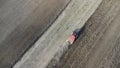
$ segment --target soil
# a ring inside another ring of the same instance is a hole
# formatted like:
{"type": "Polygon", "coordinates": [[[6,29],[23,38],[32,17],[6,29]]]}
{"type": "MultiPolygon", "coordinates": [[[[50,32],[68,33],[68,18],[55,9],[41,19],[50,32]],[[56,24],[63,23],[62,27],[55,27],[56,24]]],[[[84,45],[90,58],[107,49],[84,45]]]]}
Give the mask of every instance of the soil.
{"type": "Polygon", "coordinates": [[[48,28],[52,25],[55,20],[66,6],[68,4],[69,0],[1,0],[0,3],[0,68],[11,68],[11,66],[13,66],[23,55],[36,41],[40,37],[41,37],[48,28]]]}
{"type": "Polygon", "coordinates": [[[71,46],[69,50],[63,55],[59,63],[56,67],[52,67],[55,68],[120,68],[120,0],[103,0],[99,7],[98,8],[95,12],[86,23],[84,27],[78,40],[72,45],[71,46]]]}

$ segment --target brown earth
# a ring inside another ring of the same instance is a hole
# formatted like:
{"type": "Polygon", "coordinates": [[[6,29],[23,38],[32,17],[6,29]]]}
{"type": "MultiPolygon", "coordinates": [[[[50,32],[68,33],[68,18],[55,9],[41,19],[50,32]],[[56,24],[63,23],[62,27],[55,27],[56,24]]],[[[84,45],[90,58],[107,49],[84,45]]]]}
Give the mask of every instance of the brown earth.
{"type": "Polygon", "coordinates": [[[55,67],[53,68],[120,68],[120,0],[103,0],[103,1],[99,7],[96,11],[86,23],[85,27],[84,27],[78,40],[72,45],[71,46],[69,50],[68,50],[66,54],[65,53],[61,59],[60,63],[55,67]]]}
{"type": "Polygon", "coordinates": [[[31,47],[38,38],[45,32],[58,16],[61,12],[66,6],[70,0],[0,0],[0,68],[10,68],[24,53],[27,49],[31,47]]]}

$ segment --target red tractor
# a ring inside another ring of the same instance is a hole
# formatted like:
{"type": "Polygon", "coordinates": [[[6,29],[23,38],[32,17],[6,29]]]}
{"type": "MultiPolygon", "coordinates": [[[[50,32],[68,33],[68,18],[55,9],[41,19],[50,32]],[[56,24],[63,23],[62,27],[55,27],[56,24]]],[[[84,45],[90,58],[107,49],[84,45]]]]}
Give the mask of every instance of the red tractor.
{"type": "Polygon", "coordinates": [[[80,30],[82,29],[75,29],[77,30],[73,31],[73,34],[69,37],[67,41],[71,44],[73,44],[75,40],[79,37],[80,33],[80,30]]]}

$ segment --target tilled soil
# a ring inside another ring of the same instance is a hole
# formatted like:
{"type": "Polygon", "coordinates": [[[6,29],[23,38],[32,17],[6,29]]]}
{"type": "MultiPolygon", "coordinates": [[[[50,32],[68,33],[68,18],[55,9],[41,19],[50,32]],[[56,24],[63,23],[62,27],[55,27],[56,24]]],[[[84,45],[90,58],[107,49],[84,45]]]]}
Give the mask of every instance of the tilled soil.
{"type": "Polygon", "coordinates": [[[43,33],[51,26],[54,21],[59,15],[62,11],[67,5],[70,0],[0,0],[0,68],[9,68],[13,65],[14,65],[16,61],[20,59],[23,54],[30,48],[43,33]]]}
{"type": "Polygon", "coordinates": [[[68,50],[66,54],[65,53],[61,59],[60,63],[54,68],[120,68],[120,0],[103,0],[103,1],[96,11],[86,23],[85,27],[84,27],[78,40],[72,45],[71,46],[69,50],[68,50]]]}

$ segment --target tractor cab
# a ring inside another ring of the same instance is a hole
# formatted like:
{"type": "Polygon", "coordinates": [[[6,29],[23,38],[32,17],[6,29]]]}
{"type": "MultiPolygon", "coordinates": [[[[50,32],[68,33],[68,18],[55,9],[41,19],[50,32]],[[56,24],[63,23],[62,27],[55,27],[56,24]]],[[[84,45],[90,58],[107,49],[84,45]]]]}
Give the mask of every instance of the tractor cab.
{"type": "Polygon", "coordinates": [[[75,30],[74,30],[72,34],[68,39],[67,41],[71,44],[73,44],[76,39],[78,39],[78,38],[80,34],[80,30],[82,29],[77,29],[75,30]]]}

